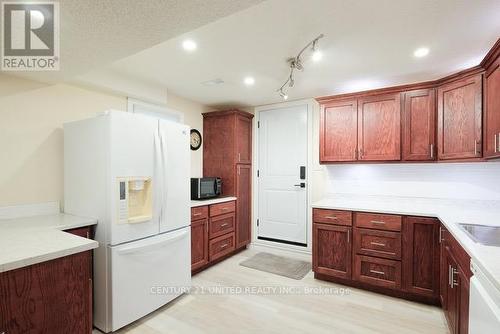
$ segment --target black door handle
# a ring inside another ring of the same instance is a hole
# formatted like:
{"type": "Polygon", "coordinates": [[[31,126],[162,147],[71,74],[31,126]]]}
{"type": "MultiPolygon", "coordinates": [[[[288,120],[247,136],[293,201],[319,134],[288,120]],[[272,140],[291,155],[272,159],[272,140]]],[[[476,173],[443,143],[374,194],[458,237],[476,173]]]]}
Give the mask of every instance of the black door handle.
{"type": "Polygon", "coordinates": [[[295,184],[294,186],[296,187],[305,188],[306,184],[303,182],[299,184],[295,184]]]}

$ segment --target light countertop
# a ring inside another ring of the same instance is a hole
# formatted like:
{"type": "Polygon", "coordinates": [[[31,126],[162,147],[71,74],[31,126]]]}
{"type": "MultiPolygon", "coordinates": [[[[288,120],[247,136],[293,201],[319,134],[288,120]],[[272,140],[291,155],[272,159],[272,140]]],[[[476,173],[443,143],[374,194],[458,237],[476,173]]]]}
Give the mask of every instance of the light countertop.
{"type": "Polygon", "coordinates": [[[437,217],[469,254],[473,261],[496,287],[500,291],[500,247],[482,245],[473,241],[458,224],[461,223],[500,226],[500,201],[466,200],[439,199],[383,196],[339,195],[334,197],[326,198],[312,204],[313,208],[335,209],[353,211],[359,211],[417,216],[437,217]]]}
{"type": "Polygon", "coordinates": [[[81,217],[65,214],[56,214],[12,219],[0,220],[0,272],[3,272],[39,263],[93,249],[99,247],[96,241],[77,236],[63,231],[64,230],[94,225],[98,222],[94,219],[81,217]]]}
{"type": "Polygon", "coordinates": [[[217,197],[219,198],[215,198],[203,200],[192,200],[191,203],[191,207],[197,207],[202,206],[216,204],[231,201],[237,200],[237,198],[235,197],[217,197]]]}

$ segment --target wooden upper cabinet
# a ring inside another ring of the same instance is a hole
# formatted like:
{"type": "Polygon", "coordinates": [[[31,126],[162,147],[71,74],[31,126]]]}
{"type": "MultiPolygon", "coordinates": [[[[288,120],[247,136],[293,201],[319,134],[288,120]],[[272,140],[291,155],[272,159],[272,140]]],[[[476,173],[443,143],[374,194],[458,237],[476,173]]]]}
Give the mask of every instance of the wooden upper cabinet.
{"type": "Polygon", "coordinates": [[[482,137],[482,75],[476,75],[444,85],[438,88],[438,158],[441,160],[456,159],[479,158],[482,156],[481,150],[482,137]]]}
{"type": "Polygon", "coordinates": [[[245,116],[237,115],[236,118],[236,133],[235,131],[236,139],[236,155],[235,159],[237,163],[245,163],[250,164],[252,159],[252,119],[245,116]]]}
{"type": "Polygon", "coordinates": [[[485,158],[495,158],[500,157],[500,55],[493,64],[486,70],[485,77],[485,111],[484,124],[485,128],[484,145],[484,154],[485,158]]]}
{"type": "Polygon", "coordinates": [[[436,147],[435,143],[436,131],[436,114],[435,89],[423,89],[419,90],[409,91],[404,93],[404,99],[402,115],[402,152],[403,160],[412,161],[436,160],[436,147]]]}
{"type": "Polygon", "coordinates": [[[357,133],[358,129],[357,108],[357,100],[349,100],[347,101],[332,102],[322,105],[320,117],[320,162],[354,161],[357,160],[357,133]]]}
{"type": "Polygon", "coordinates": [[[359,160],[383,161],[396,160],[401,160],[401,145],[400,141],[401,123],[401,116],[400,93],[395,94],[370,96],[358,99],[358,138],[359,160]]]}

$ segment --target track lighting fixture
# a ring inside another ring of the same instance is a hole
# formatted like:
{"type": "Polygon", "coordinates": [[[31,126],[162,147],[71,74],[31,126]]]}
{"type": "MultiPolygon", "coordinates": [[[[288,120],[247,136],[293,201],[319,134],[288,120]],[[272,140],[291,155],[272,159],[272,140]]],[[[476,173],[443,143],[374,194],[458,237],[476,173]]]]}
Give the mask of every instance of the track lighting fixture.
{"type": "Polygon", "coordinates": [[[292,88],[295,82],[294,77],[294,71],[297,70],[301,71],[304,69],[303,64],[302,56],[304,52],[310,48],[310,50],[312,53],[312,60],[316,62],[322,58],[322,55],[318,48],[318,41],[325,36],[321,34],[310,42],[298,53],[296,57],[289,58],[287,61],[290,68],[290,74],[285,82],[277,91],[283,100],[287,100],[288,96],[286,92],[286,88],[292,88]]]}

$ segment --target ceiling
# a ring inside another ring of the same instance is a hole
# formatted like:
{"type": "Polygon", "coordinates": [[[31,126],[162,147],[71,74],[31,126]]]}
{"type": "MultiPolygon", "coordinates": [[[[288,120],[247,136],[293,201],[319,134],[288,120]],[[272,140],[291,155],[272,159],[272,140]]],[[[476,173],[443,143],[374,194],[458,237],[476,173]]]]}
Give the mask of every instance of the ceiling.
{"type": "Polygon", "coordinates": [[[478,64],[500,35],[500,0],[459,1],[455,0],[424,1],[406,0],[359,0],[355,1],[333,0],[269,0],[115,62],[110,66],[93,72],[110,71],[163,87],[177,94],[211,106],[225,106],[230,105],[253,106],[279,102],[280,98],[276,92],[288,76],[287,58],[294,55],[320,32],[326,35],[319,43],[325,57],[318,63],[309,62],[305,64],[305,71],[297,73],[295,87],[289,91],[290,100],[335,94],[435,79],[478,64]],[[182,49],[181,44],[186,37],[198,42],[198,50],[188,53],[182,49]],[[413,56],[414,49],[422,46],[430,48],[429,56],[418,59],[413,56]],[[243,78],[249,75],[255,77],[255,85],[249,88],[243,84],[243,78]],[[219,78],[225,83],[208,87],[200,83],[219,78]]]}
{"type": "Polygon", "coordinates": [[[8,72],[19,76],[46,82],[58,82],[68,80],[94,69],[106,66],[115,61],[131,55],[174,37],[202,26],[255,4],[263,1],[261,0],[154,0],[66,0],[59,1],[60,9],[60,22],[61,70],[52,72],[8,72]]]}

